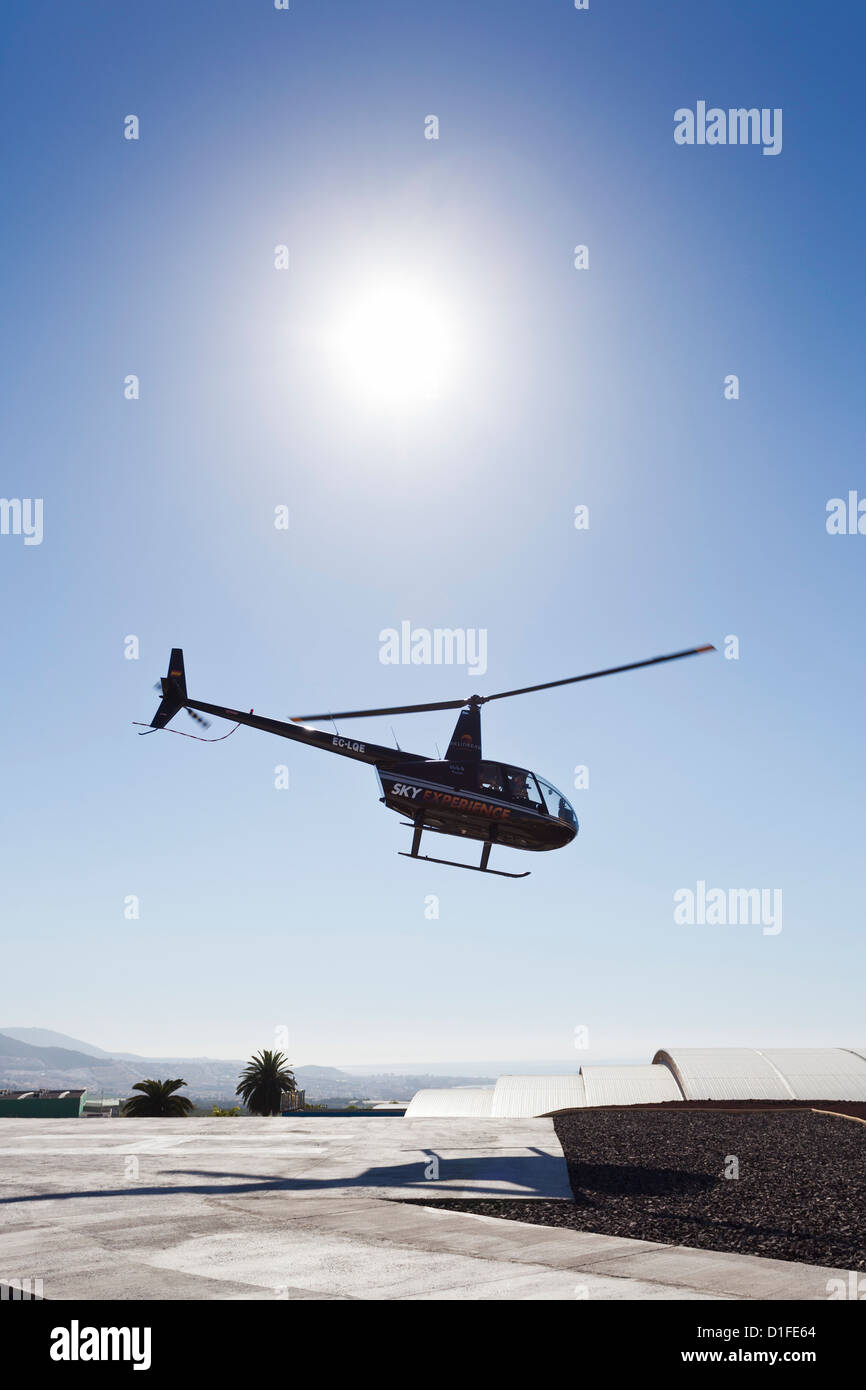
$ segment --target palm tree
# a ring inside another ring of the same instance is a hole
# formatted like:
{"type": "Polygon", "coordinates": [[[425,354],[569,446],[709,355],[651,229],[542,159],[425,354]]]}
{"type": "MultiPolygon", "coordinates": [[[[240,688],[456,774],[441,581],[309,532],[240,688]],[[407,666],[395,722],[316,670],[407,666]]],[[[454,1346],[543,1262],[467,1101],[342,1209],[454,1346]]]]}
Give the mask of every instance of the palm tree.
{"type": "Polygon", "coordinates": [[[262,1049],[261,1054],[255,1055],[242,1074],[236,1092],[244,1101],[250,1113],[263,1116],[279,1114],[282,1092],[296,1091],[296,1083],[285,1054],[262,1049]]]}
{"type": "Polygon", "coordinates": [[[174,1094],[178,1089],[186,1084],[183,1079],[161,1080],[148,1079],[133,1085],[132,1089],[143,1094],[129,1098],[124,1102],[122,1114],[126,1117],[185,1117],[193,1107],[193,1103],[188,1097],[174,1094]]]}

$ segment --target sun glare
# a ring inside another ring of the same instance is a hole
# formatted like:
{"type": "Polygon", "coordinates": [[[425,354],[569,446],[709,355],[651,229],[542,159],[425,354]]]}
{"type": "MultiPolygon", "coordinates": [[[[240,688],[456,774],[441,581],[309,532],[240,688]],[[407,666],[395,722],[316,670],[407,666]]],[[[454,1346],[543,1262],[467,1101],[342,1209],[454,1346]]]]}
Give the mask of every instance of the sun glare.
{"type": "Polygon", "coordinates": [[[431,294],[409,284],[382,284],[369,289],[350,304],[332,336],[338,371],[349,390],[372,405],[400,407],[438,399],[453,378],[456,355],[455,331],[446,314],[431,294]]]}

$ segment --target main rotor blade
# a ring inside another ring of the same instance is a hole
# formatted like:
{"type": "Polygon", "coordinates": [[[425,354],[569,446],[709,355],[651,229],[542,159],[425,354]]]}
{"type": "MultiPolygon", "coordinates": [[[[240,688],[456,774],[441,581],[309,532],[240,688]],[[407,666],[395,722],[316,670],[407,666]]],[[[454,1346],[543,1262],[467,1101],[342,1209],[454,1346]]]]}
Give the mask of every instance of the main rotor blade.
{"type": "Polygon", "coordinates": [[[556,687],[663,663],[664,663],[716,649],[711,643],[703,646],[620,666],[597,671],[574,677],[497,693],[482,698],[485,703],[489,701],[556,687]]]}
{"type": "Polygon", "coordinates": [[[473,702],[480,705],[490,701],[575,683],[667,662],[709,651],[716,650],[712,643],[670,654],[577,676],[483,696],[474,696],[463,699],[405,706],[338,712],[328,712],[292,717],[292,722],[306,723],[327,720],[341,720],[359,717],[370,717],[432,711],[461,709],[473,702]]]}
{"type": "Polygon", "coordinates": [[[328,712],[292,717],[291,722],[298,722],[302,723],[326,720],[341,720],[359,717],[368,717],[454,709],[462,709],[468,702],[467,698],[433,703],[416,704],[407,706],[337,712],[328,712]]]}

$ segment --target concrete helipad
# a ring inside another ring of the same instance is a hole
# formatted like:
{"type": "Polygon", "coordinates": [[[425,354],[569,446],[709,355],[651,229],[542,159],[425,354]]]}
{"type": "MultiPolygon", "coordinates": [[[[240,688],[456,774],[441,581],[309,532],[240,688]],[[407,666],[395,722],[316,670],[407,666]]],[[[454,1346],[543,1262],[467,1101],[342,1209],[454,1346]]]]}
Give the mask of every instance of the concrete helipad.
{"type": "Polygon", "coordinates": [[[564,1160],[551,1120],[402,1119],[390,1117],[299,1119],[73,1120],[0,1120],[0,1281],[41,1277],[46,1299],[436,1299],[827,1298],[827,1279],[846,1276],[844,1271],[503,1221],[435,1208],[442,1197],[572,1199],[564,1160]],[[421,1199],[429,1206],[406,1206],[387,1198],[421,1199]]]}

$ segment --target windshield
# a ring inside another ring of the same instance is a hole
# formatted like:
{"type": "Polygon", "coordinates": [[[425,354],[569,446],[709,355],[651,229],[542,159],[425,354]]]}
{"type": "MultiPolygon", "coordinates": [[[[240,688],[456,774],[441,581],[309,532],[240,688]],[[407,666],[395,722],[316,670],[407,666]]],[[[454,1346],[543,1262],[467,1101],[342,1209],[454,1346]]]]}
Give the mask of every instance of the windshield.
{"type": "Polygon", "coordinates": [[[576,824],[576,816],[568,800],[551,784],[539,776],[537,780],[543,794],[548,813],[571,824],[576,824]]]}

